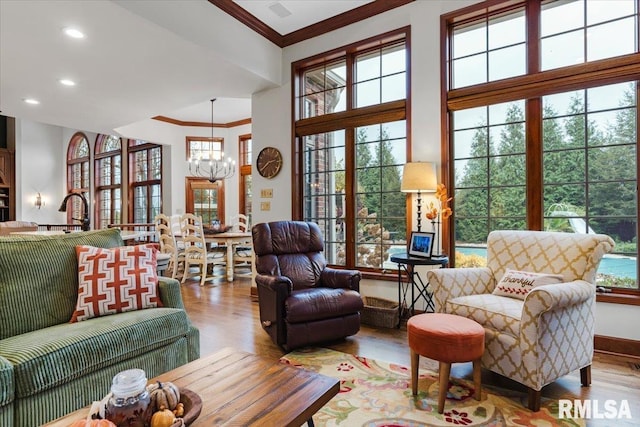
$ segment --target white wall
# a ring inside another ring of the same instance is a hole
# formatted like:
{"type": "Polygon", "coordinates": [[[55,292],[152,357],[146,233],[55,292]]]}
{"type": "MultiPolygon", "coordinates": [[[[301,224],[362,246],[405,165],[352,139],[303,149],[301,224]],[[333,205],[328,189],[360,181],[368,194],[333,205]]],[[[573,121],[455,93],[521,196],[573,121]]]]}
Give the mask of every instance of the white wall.
{"type": "MultiPolygon", "coordinates": [[[[66,214],[58,212],[59,205],[67,192],[66,183],[66,160],[68,143],[76,132],[82,132],[87,136],[91,149],[91,160],[97,134],[80,130],[66,128],[23,120],[16,120],[16,191],[17,197],[16,218],[20,220],[33,221],[40,223],[66,223],[66,214]],[[41,193],[45,205],[39,210],[33,205],[37,191],[41,193]]],[[[154,120],[149,120],[131,128],[131,137],[163,144],[164,182],[163,209],[166,214],[184,214],[185,200],[185,176],[189,173],[186,158],[186,136],[211,137],[211,127],[184,127],[154,120]]],[[[238,136],[252,133],[251,124],[229,128],[214,128],[214,136],[224,138],[226,154],[231,155],[233,159],[238,159],[238,136]]],[[[239,212],[238,181],[238,172],[232,178],[225,180],[225,209],[226,219],[239,212]]],[[[90,197],[92,220],[94,209],[94,198],[90,197]]],[[[92,174],[94,170],[93,161],[89,167],[92,174]]]]}
{"type": "MultiPolygon", "coordinates": [[[[292,62],[411,24],[411,44],[412,160],[440,162],[440,15],[466,6],[476,1],[418,1],[307,41],[285,48],[283,58],[283,81],[281,87],[255,94],[252,98],[254,153],[266,146],[274,146],[289,154],[291,147],[291,78],[290,71],[292,62]]],[[[270,181],[261,178],[254,173],[254,222],[268,221],[291,218],[291,158],[286,156],[282,174],[270,181]],[[273,202],[271,211],[261,211],[259,194],[262,188],[274,188],[274,196],[279,201],[276,207],[273,202]]],[[[640,307],[612,304],[598,303],[596,311],[596,334],[631,339],[640,340],[640,329],[634,326],[640,312],[640,307]]],[[[376,296],[393,300],[397,300],[397,286],[395,282],[363,280],[361,290],[366,295],[376,296]]]]}
{"type": "Polygon", "coordinates": [[[63,149],[63,128],[24,120],[16,119],[16,151],[15,155],[16,171],[16,219],[41,223],[62,223],[65,215],[57,211],[65,194],[65,167],[63,149]],[[37,192],[41,193],[44,204],[40,210],[34,206],[35,197],[37,192]]]}

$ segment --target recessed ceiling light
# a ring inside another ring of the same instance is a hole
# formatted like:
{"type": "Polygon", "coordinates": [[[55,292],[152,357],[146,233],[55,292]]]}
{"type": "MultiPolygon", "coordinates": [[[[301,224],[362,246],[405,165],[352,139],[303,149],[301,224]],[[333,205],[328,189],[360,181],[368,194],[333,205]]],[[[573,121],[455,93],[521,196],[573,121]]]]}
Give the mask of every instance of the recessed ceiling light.
{"type": "Polygon", "coordinates": [[[69,86],[75,86],[76,84],[75,82],[69,79],[60,79],[59,81],[62,85],[69,86]]]}
{"type": "Polygon", "coordinates": [[[24,101],[25,102],[29,104],[36,105],[41,103],[38,100],[30,98],[25,98],[24,101]]]}
{"type": "Polygon", "coordinates": [[[70,37],[78,39],[84,38],[85,36],[80,30],[73,28],[68,27],[70,28],[64,28],[64,33],[70,37]]]}

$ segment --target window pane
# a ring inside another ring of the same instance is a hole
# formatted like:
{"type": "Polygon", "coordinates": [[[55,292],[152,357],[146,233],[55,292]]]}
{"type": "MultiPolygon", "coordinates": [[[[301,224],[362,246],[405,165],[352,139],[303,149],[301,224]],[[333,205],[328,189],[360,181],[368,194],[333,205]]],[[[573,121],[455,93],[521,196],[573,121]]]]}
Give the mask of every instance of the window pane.
{"type": "Polygon", "coordinates": [[[622,83],[620,84],[611,85],[588,89],[586,92],[588,99],[588,111],[596,111],[616,108],[621,107],[636,106],[634,89],[635,91],[635,83],[622,83]]]}
{"type": "Polygon", "coordinates": [[[583,63],[585,61],[584,54],[584,34],[583,30],[573,32],[542,39],[541,58],[541,69],[546,70],[583,63]]]}
{"type": "Polygon", "coordinates": [[[488,31],[489,42],[488,47],[490,50],[515,44],[524,42],[526,35],[526,29],[524,17],[524,11],[516,14],[511,14],[507,16],[491,19],[489,24],[488,31]]]}
{"type": "Polygon", "coordinates": [[[382,58],[381,57],[382,65],[381,72],[383,76],[393,74],[406,72],[407,65],[406,62],[406,50],[403,42],[403,44],[390,47],[383,49],[382,58]]]}
{"type": "Polygon", "coordinates": [[[476,244],[483,241],[491,230],[500,227],[512,229],[522,228],[526,218],[526,168],[524,110],[524,101],[519,101],[493,105],[468,111],[459,111],[468,123],[475,114],[477,122],[489,120],[489,124],[484,124],[471,129],[455,131],[453,144],[455,155],[454,167],[455,171],[455,193],[454,202],[457,245],[476,244]]]}
{"type": "Polygon", "coordinates": [[[403,74],[398,74],[382,78],[382,95],[381,102],[388,102],[396,100],[405,99],[406,95],[406,76],[403,72],[403,74]]]}
{"type": "Polygon", "coordinates": [[[587,39],[587,60],[590,61],[633,53],[636,51],[635,23],[635,18],[629,18],[588,28],[587,39]],[[615,39],[611,39],[613,34],[615,34],[615,39]]]}
{"type": "Polygon", "coordinates": [[[368,81],[361,83],[355,84],[356,92],[356,108],[379,104],[381,99],[380,90],[380,79],[368,81]]]}
{"type": "Polygon", "coordinates": [[[453,129],[464,129],[487,124],[487,107],[478,107],[469,109],[456,111],[453,114],[453,129]]]}
{"type": "Polygon", "coordinates": [[[634,0],[603,0],[595,1],[591,0],[586,2],[587,21],[587,25],[590,25],[626,16],[632,15],[636,13],[635,7],[636,3],[634,0]]]}
{"type": "Polygon", "coordinates": [[[471,26],[460,28],[455,28],[453,35],[453,58],[459,58],[487,51],[487,30],[485,21],[471,26]]]}
{"type": "Polygon", "coordinates": [[[326,88],[324,87],[325,81],[324,77],[325,71],[323,66],[322,68],[309,70],[304,73],[304,77],[305,85],[304,83],[305,94],[317,93],[322,91],[326,88]]]}
{"type": "Polygon", "coordinates": [[[556,117],[563,114],[578,113],[584,111],[584,91],[575,91],[573,92],[568,92],[545,96],[543,99],[543,104],[544,108],[543,113],[543,117],[556,117]]]}
{"type": "Polygon", "coordinates": [[[345,241],[344,218],[345,170],[344,130],[305,137],[304,154],[304,186],[303,190],[304,210],[304,219],[323,224],[326,251],[325,256],[335,264],[344,265],[345,261],[345,241]]]}
{"type": "Polygon", "coordinates": [[[526,70],[526,53],[524,44],[504,48],[489,52],[489,81],[493,81],[506,78],[525,74],[526,70]]]}
{"type": "Polygon", "coordinates": [[[401,173],[406,157],[406,121],[381,124],[379,132],[374,125],[357,129],[356,153],[357,165],[356,173],[357,225],[356,239],[357,243],[357,256],[356,265],[364,267],[381,268],[388,257],[387,251],[392,244],[405,236],[406,218],[406,196],[400,192],[401,173]],[[379,135],[379,140],[374,140],[371,135],[379,135]]]}
{"type": "Polygon", "coordinates": [[[453,88],[458,88],[486,82],[487,80],[487,57],[485,53],[480,54],[455,60],[453,62],[453,88]]]}
{"type": "Polygon", "coordinates": [[[360,82],[377,78],[381,75],[381,64],[380,51],[375,51],[375,52],[364,55],[359,56],[355,63],[356,68],[355,79],[356,82],[360,82]]]}
{"type": "Polygon", "coordinates": [[[339,111],[344,111],[346,107],[345,97],[346,69],[346,61],[338,61],[305,71],[303,75],[301,92],[304,96],[299,99],[301,103],[302,118],[307,118],[339,111]]]}
{"type": "Polygon", "coordinates": [[[583,0],[571,1],[564,1],[556,1],[547,3],[542,6],[541,19],[541,36],[543,37],[582,27],[584,26],[584,5],[583,0]]]}

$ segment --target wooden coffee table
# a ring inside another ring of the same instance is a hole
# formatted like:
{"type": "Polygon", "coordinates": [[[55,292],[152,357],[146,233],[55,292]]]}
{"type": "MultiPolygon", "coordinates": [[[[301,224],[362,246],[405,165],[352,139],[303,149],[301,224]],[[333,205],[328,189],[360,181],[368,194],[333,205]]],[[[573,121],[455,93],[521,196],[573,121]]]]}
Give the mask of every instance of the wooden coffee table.
{"type": "MultiPolygon", "coordinates": [[[[199,359],[156,377],[150,381],[171,381],[179,387],[188,389],[198,394],[202,400],[202,412],[192,426],[300,426],[306,422],[313,427],[312,416],[339,392],[339,380],[305,370],[296,368],[246,352],[226,348],[209,356],[199,359]]],[[[85,407],[47,425],[51,426],[68,427],[72,422],[87,416],[90,407],[85,407]]]]}

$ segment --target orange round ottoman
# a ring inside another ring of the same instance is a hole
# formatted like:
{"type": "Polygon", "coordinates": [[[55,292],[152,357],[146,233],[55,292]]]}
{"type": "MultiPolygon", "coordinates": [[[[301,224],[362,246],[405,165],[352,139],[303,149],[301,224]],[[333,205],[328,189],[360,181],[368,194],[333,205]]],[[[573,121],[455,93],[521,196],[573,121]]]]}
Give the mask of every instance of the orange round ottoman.
{"type": "Polygon", "coordinates": [[[448,388],[451,363],[473,361],[473,378],[475,390],[475,399],[480,401],[481,393],[481,367],[480,360],[484,350],[485,331],[483,327],[475,321],[461,316],[443,313],[427,313],[411,317],[407,323],[408,341],[411,352],[411,382],[413,395],[417,394],[419,355],[439,361],[439,382],[438,413],[442,413],[448,388]]]}

